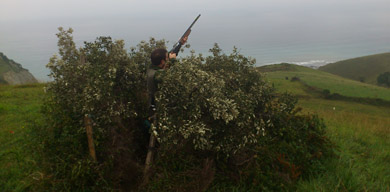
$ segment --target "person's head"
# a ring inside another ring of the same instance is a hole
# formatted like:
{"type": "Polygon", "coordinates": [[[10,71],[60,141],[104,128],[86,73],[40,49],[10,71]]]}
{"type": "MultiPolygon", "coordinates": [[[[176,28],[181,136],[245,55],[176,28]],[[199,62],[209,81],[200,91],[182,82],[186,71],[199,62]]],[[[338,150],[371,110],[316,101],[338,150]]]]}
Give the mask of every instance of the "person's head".
{"type": "Polygon", "coordinates": [[[168,58],[168,52],[167,50],[162,48],[157,48],[159,49],[155,49],[151,54],[151,59],[152,65],[158,66],[162,64],[165,64],[167,62],[168,58]]]}

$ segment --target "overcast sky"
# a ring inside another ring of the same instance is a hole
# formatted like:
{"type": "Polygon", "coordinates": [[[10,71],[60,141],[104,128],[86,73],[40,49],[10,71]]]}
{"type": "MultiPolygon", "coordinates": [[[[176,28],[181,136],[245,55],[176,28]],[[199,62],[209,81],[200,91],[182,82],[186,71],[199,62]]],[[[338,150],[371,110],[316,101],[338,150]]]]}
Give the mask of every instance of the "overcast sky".
{"type": "MultiPolygon", "coordinates": [[[[178,0],[142,0],[138,1],[122,0],[0,0],[0,52],[4,52],[23,64],[28,60],[27,55],[23,57],[15,52],[22,50],[20,44],[26,44],[25,51],[37,49],[29,54],[35,57],[46,57],[42,61],[47,62],[49,56],[53,54],[56,43],[57,26],[72,27],[74,31],[75,40],[80,42],[93,40],[97,36],[110,36],[116,39],[124,39],[128,47],[150,37],[163,38],[175,42],[198,14],[203,14],[193,29],[189,42],[197,52],[203,52],[212,46],[214,42],[220,43],[224,47],[236,46],[248,54],[255,55],[260,52],[260,58],[267,58],[267,54],[273,52],[283,57],[282,52],[278,52],[273,49],[280,48],[292,50],[307,46],[330,47],[334,44],[347,44],[352,48],[356,47],[356,43],[363,42],[362,46],[377,46],[368,42],[390,43],[390,0],[194,0],[190,1],[178,0]]],[[[324,54],[331,55],[340,52],[336,49],[325,54],[324,49],[318,50],[318,55],[324,54]]],[[[369,54],[362,51],[345,56],[348,57],[363,54],[369,54]]],[[[384,51],[385,46],[376,51],[384,51]]],[[[302,55],[307,50],[302,49],[302,55]]]]}
{"type": "MultiPolygon", "coordinates": [[[[342,39],[349,36],[360,35],[375,35],[390,32],[390,0],[195,0],[191,1],[169,0],[142,0],[138,1],[122,0],[1,0],[0,13],[0,22],[8,26],[12,24],[19,25],[41,25],[55,21],[57,25],[67,25],[72,28],[81,25],[101,23],[109,21],[116,24],[117,30],[122,25],[133,25],[135,30],[143,29],[145,36],[161,36],[168,31],[166,26],[177,27],[186,26],[199,13],[203,15],[200,21],[202,25],[197,26],[202,35],[211,34],[217,34],[216,40],[234,36],[240,42],[244,43],[254,40],[250,38],[262,39],[271,41],[274,39],[285,40],[286,42],[304,39],[318,39],[337,38],[342,39]],[[289,39],[291,35],[296,37],[293,39],[289,39]]],[[[172,38],[166,35],[165,37],[172,38]]]]}
{"type": "Polygon", "coordinates": [[[191,1],[177,0],[142,0],[138,1],[122,0],[1,0],[0,13],[0,22],[30,21],[48,19],[69,19],[112,18],[131,18],[146,21],[153,18],[158,19],[172,18],[172,22],[179,20],[180,14],[186,20],[199,13],[207,15],[206,19],[220,20],[224,23],[235,22],[259,22],[274,23],[274,26],[280,26],[286,24],[298,24],[302,26],[310,26],[333,25],[341,27],[344,24],[352,25],[360,22],[366,25],[389,25],[390,13],[390,0],[195,0],[191,1]]]}

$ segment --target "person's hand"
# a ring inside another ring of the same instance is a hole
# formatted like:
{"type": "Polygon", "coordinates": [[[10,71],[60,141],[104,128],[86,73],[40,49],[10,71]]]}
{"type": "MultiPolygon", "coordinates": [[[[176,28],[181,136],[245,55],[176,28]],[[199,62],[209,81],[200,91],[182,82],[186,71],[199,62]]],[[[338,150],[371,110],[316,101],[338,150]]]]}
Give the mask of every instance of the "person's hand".
{"type": "Polygon", "coordinates": [[[176,53],[171,53],[173,52],[169,53],[169,59],[173,59],[171,58],[176,59],[176,53]]]}
{"type": "Polygon", "coordinates": [[[183,46],[187,41],[188,39],[188,36],[184,36],[186,37],[183,37],[180,41],[183,46]]]}

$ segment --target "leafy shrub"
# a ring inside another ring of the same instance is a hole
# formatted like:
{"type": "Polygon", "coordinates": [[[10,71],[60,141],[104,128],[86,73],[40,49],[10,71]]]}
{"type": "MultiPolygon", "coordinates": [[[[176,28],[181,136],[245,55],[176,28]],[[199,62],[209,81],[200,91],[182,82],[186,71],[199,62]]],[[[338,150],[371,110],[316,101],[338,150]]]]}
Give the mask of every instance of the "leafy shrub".
{"type": "Polygon", "coordinates": [[[331,93],[329,89],[325,89],[322,91],[322,95],[327,99],[329,99],[331,97],[331,93]]]}
{"type": "Polygon", "coordinates": [[[377,77],[377,84],[380,85],[384,85],[388,87],[390,87],[390,72],[385,72],[381,74],[377,77]]]}
{"type": "Polygon", "coordinates": [[[125,50],[123,41],[113,41],[108,37],[100,37],[94,42],[86,42],[84,47],[77,49],[72,39],[72,29],[66,31],[60,28],[58,45],[61,58],[53,56],[47,66],[51,71],[50,76],[54,79],[47,87],[48,96],[45,103],[44,111],[47,116],[47,131],[51,134],[46,136],[46,150],[51,163],[51,169],[55,170],[55,179],[61,180],[65,179],[69,189],[79,189],[88,188],[92,189],[111,186],[119,186],[124,182],[134,185],[139,177],[142,169],[141,163],[147,140],[141,129],[142,122],[146,117],[145,79],[144,79],[145,63],[139,60],[146,61],[137,49],[153,49],[153,46],[164,46],[164,41],[150,41],[149,47],[143,46],[133,48],[130,54],[125,50]],[[88,115],[93,121],[93,134],[98,162],[94,163],[88,156],[88,149],[84,119],[88,115]]]}
{"type": "Polygon", "coordinates": [[[364,83],[365,81],[365,77],[361,77],[361,76],[358,78],[360,82],[364,83]]]}
{"type": "Polygon", "coordinates": [[[295,106],[298,100],[290,95],[277,95],[271,86],[264,82],[264,77],[253,68],[255,61],[245,57],[234,49],[232,54],[228,55],[222,54],[221,49],[216,45],[210,50],[212,55],[205,58],[201,55],[197,56],[193,55],[182,60],[181,65],[176,65],[160,77],[162,82],[157,98],[158,103],[157,110],[159,124],[154,130],[159,139],[160,143],[157,172],[167,176],[157,176],[149,190],[158,190],[167,189],[175,191],[191,191],[191,188],[204,189],[210,188],[219,189],[228,186],[233,187],[226,190],[232,190],[238,186],[241,191],[270,189],[275,190],[288,189],[299,178],[313,172],[318,164],[320,159],[331,154],[329,141],[325,136],[325,125],[319,118],[313,115],[298,115],[299,110],[295,106]],[[215,183],[207,182],[215,178],[215,183]]]}
{"type": "Polygon", "coordinates": [[[292,82],[296,81],[300,81],[300,78],[296,76],[292,77],[290,81],[292,82]]]}
{"type": "Polygon", "coordinates": [[[193,144],[195,150],[201,150],[212,151],[216,153],[220,152],[228,155],[232,154],[250,145],[255,145],[264,134],[268,126],[268,117],[264,112],[266,105],[271,98],[270,93],[272,90],[264,81],[261,75],[252,66],[255,62],[246,58],[239,54],[234,50],[231,56],[221,55],[219,47],[216,46],[212,49],[213,55],[206,58],[200,57],[190,57],[185,59],[178,65],[171,67],[165,76],[161,77],[162,81],[157,99],[158,119],[158,124],[156,132],[159,135],[158,140],[163,144],[168,144],[182,142],[189,142],[193,144]],[[205,59],[205,63],[201,62],[205,59]]]}
{"type": "MultiPolygon", "coordinates": [[[[207,189],[225,189],[251,190],[266,189],[279,190],[284,188],[311,171],[315,162],[328,153],[329,146],[324,134],[324,124],[316,116],[300,115],[295,107],[296,99],[289,95],[277,95],[253,66],[256,61],[239,54],[236,48],[230,55],[224,54],[216,44],[210,51],[212,55],[205,57],[193,54],[181,60],[160,76],[159,90],[156,96],[158,125],[153,127],[152,132],[158,137],[159,147],[153,170],[155,174],[149,185],[138,189],[144,190],[203,191],[207,189]]],[[[150,52],[157,47],[165,47],[165,41],[152,39],[148,42],[143,41],[135,47],[131,48],[129,53],[125,50],[123,41],[113,41],[108,37],[98,37],[95,42],[85,42],[83,47],[77,49],[71,35],[72,29],[66,31],[60,28],[58,45],[60,57],[54,55],[48,64],[53,80],[47,87],[47,97],[43,110],[47,117],[46,125],[37,130],[41,138],[48,167],[53,176],[49,187],[54,190],[78,190],[82,191],[109,190],[133,190],[139,187],[142,169],[147,149],[148,135],[144,133],[143,121],[147,118],[145,70],[150,64],[150,52]],[[86,115],[93,120],[93,133],[97,157],[97,163],[89,157],[85,126],[83,120],[86,115]]]]}

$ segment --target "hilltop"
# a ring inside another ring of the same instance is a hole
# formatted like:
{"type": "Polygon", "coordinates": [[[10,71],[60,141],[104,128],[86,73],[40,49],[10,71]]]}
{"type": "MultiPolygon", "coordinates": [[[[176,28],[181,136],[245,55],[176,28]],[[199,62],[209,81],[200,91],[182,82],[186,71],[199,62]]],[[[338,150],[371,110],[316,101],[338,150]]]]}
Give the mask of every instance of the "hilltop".
{"type": "Polygon", "coordinates": [[[348,79],[326,72],[298,65],[284,63],[273,65],[263,66],[258,69],[262,72],[266,72],[268,78],[275,86],[279,90],[287,91],[302,96],[308,96],[308,88],[310,93],[315,90],[320,93],[328,92],[330,94],[336,94],[347,97],[356,98],[383,99],[382,100],[390,101],[390,92],[388,89],[348,79]],[[291,80],[296,80],[296,82],[291,82],[291,80]]]}
{"type": "Polygon", "coordinates": [[[383,54],[378,54],[361,57],[345,60],[334,63],[328,64],[319,68],[319,70],[327,72],[347,78],[367,83],[373,84],[377,84],[377,77],[381,74],[387,71],[390,71],[390,53],[381,53],[383,54]]]}
{"type": "Polygon", "coordinates": [[[22,65],[8,58],[1,51],[0,54],[0,84],[9,84],[13,85],[18,84],[37,83],[37,81],[34,77],[28,70],[23,68],[22,65]]]}

